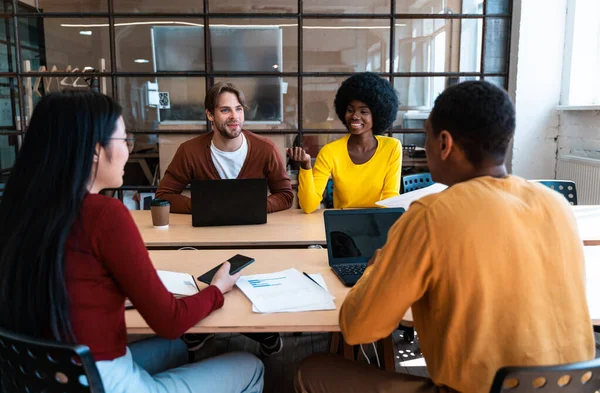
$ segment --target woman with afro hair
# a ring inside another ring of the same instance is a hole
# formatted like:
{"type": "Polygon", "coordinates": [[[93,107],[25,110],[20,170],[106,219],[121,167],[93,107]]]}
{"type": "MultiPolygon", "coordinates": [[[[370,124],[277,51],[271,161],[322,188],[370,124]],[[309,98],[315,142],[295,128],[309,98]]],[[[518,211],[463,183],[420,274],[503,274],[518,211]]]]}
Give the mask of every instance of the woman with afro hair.
{"type": "Polygon", "coordinates": [[[352,76],[343,82],[337,92],[334,102],[337,115],[348,130],[349,134],[322,147],[317,156],[314,168],[311,167],[311,158],[302,147],[287,149],[288,156],[300,164],[298,198],[304,213],[311,213],[319,207],[328,179],[333,177],[334,189],[333,200],[335,208],[364,208],[377,207],[376,202],[399,194],[402,156],[402,147],[399,140],[381,135],[394,123],[399,105],[397,94],[390,82],[373,73],[367,72],[352,76]]]}

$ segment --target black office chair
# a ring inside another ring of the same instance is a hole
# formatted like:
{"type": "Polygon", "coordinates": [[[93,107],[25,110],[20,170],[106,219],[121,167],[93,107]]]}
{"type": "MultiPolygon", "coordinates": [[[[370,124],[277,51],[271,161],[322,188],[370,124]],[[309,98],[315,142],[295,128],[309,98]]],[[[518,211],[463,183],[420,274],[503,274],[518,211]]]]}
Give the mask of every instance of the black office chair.
{"type": "Polygon", "coordinates": [[[334,189],[333,179],[329,179],[327,183],[324,195],[323,201],[325,205],[325,208],[332,208],[334,207],[333,202],[333,187],[334,189]]]}
{"type": "Polygon", "coordinates": [[[545,393],[593,393],[600,389],[600,359],[595,359],[590,361],[554,366],[507,367],[502,368],[497,371],[491,388],[490,393],[545,393]]]}
{"type": "Polygon", "coordinates": [[[53,341],[28,337],[0,329],[0,392],[5,393],[37,392],[54,393],[104,393],[104,388],[94,360],[88,347],[81,345],[67,345],[53,341]]]}
{"type": "Polygon", "coordinates": [[[563,180],[538,180],[534,181],[542,184],[560,193],[568,200],[571,205],[577,205],[577,197],[576,186],[573,181],[563,180]]]}
{"type": "Polygon", "coordinates": [[[409,175],[402,178],[402,193],[406,193],[412,191],[424,188],[434,184],[431,178],[431,173],[421,173],[419,174],[409,175]]]}

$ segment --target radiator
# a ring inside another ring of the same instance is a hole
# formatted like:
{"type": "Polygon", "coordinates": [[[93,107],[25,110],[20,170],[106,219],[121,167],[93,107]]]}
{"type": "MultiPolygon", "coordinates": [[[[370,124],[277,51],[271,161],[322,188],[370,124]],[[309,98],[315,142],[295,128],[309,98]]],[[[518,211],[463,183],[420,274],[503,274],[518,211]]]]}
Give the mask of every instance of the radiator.
{"type": "Polygon", "coordinates": [[[571,180],[575,182],[576,186],[578,200],[578,204],[583,205],[600,205],[600,159],[596,159],[580,157],[568,155],[563,155],[558,158],[556,174],[556,179],[561,180],[571,180]]]}

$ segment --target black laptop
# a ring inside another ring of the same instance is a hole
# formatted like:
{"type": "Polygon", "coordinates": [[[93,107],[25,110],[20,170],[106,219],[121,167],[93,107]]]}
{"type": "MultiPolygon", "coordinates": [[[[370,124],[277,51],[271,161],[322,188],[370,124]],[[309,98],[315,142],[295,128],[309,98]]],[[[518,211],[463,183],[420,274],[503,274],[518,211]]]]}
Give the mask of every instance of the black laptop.
{"type": "Polygon", "coordinates": [[[191,185],[192,215],[192,223],[193,227],[212,226],[265,224],[267,220],[267,192],[268,186],[266,177],[260,179],[239,179],[217,180],[192,180],[191,185]]]}
{"type": "Polygon", "coordinates": [[[388,231],[406,210],[402,208],[375,208],[371,209],[329,210],[324,211],[324,218],[329,264],[332,269],[346,286],[353,286],[363,274],[368,262],[376,250],[380,248],[386,243],[388,231]]]}

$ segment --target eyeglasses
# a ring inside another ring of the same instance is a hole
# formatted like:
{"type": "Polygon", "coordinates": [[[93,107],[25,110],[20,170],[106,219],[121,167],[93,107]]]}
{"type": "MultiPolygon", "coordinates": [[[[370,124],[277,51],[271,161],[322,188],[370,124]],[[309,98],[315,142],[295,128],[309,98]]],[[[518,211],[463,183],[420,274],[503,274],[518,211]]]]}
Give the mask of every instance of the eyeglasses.
{"type": "Polygon", "coordinates": [[[135,136],[131,133],[127,133],[126,136],[126,138],[111,138],[109,139],[116,140],[122,140],[126,142],[128,147],[129,153],[132,153],[134,149],[135,141],[135,136]]]}

